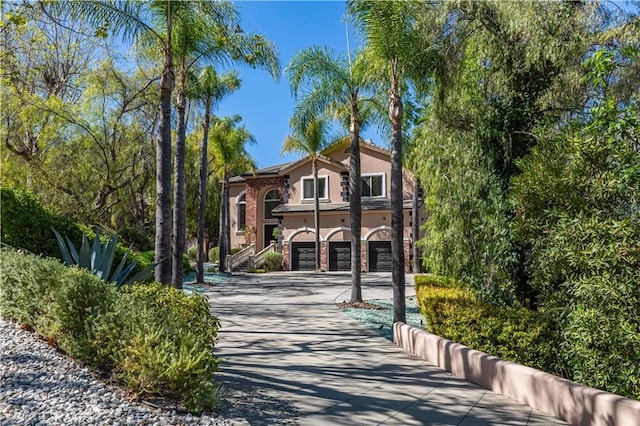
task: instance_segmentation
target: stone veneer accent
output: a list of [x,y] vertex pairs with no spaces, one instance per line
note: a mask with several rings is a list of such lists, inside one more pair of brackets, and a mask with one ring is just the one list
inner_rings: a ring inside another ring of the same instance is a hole
[[251,242],[255,242],[256,236],[256,232],[263,232],[257,229],[257,217],[258,203],[263,202],[262,197],[259,201],[258,196],[264,188],[275,188],[279,190],[281,199],[284,199],[284,194],[283,190],[284,186],[284,177],[279,176],[260,178],[247,178],[246,183],[246,227],[256,231],[249,238]]

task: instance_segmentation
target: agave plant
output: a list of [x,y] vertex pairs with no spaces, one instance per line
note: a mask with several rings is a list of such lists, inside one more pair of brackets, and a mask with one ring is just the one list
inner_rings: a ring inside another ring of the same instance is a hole
[[96,234],[91,246],[87,237],[83,234],[79,252],[68,237],[63,238],[54,228],[53,230],[56,236],[64,263],[70,266],[75,265],[88,270],[101,279],[106,282],[114,282],[117,287],[134,282],[145,280],[151,276],[153,269],[156,265],[152,265],[139,273],[128,279],[127,278],[138,262],[132,262],[127,265],[127,258],[130,251],[131,247],[126,251],[122,259],[116,268],[112,271],[116,253],[116,247],[119,238],[117,234],[110,238],[103,244],[101,244],[99,233]]

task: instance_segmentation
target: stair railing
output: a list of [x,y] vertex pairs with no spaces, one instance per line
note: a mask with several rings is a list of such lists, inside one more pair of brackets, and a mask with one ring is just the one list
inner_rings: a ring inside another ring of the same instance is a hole
[[277,243],[274,241],[272,241],[269,246],[265,247],[264,249],[257,253],[253,256],[252,261],[251,268],[259,268],[264,265],[265,261],[264,258],[266,253],[276,252]]
[[255,244],[252,243],[235,254],[229,255],[226,258],[226,266],[227,271],[231,272],[239,266],[248,261],[254,256],[255,252]]

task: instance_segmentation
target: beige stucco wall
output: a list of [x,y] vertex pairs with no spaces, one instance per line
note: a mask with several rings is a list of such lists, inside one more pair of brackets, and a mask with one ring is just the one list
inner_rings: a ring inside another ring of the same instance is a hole
[[[324,203],[329,202],[342,202],[340,182],[341,184],[341,178],[340,173],[342,170],[339,166],[333,165],[319,159],[318,164],[318,177],[326,176],[328,180],[328,200],[320,200]],[[288,171],[290,187],[290,193],[289,204],[313,204],[313,200],[302,200],[302,177],[312,177],[312,166],[311,162],[307,162],[292,170]]]
[[[348,212],[323,212],[320,221],[320,234],[321,240],[340,241],[348,241],[350,237],[350,221]],[[391,239],[390,230],[390,211],[381,211],[369,212],[365,211],[362,216],[361,240],[382,241]],[[283,241],[314,241],[315,226],[312,212],[301,214],[289,214],[283,219],[286,226],[283,233]],[[404,211],[404,240],[411,240],[411,229],[409,225],[411,218],[408,210]],[[306,227],[310,232],[302,232]]]
[[[232,248],[252,242],[257,240],[259,247],[264,239],[264,197],[267,191],[273,188],[272,178],[249,177],[250,182],[233,183],[230,188],[231,238]],[[389,154],[363,145],[361,149],[361,169],[363,175],[374,174],[384,174],[385,197],[390,199],[390,171]],[[390,226],[390,211],[362,211],[362,240],[390,240],[390,233],[384,228]],[[321,224],[320,237],[325,241],[328,234],[331,241],[346,241],[350,238],[349,231],[340,229],[349,227],[349,213],[345,212],[321,212]],[[296,166],[281,173],[289,175],[289,205],[304,204],[312,208],[313,200],[302,201],[302,177],[310,177],[312,170],[311,161],[302,161]],[[298,214],[287,214],[284,219],[285,228],[283,238],[288,241],[295,232],[294,241],[314,240],[314,232],[299,232],[306,227],[314,230],[313,212]],[[328,177],[328,200],[322,200],[321,203],[342,202],[341,172],[347,170],[326,160],[318,160],[318,175]],[[247,223],[250,232],[237,231],[237,196],[247,189]],[[404,199],[412,198],[413,190],[413,177],[410,171],[404,171],[403,176]],[[348,150],[339,149],[329,154],[333,160],[343,163],[347,168],[349,163]],[[411,239],[410,216],[409,210],[404,210],[404,238],[406,242]],[[277,219],[271,219],[268,223],[277,224]],[[254,204],[250,200],[250,196],[255,196]],[[250,215],[255,215],[255,219],[251,219]],[[424,212],[421,217],[423,223]],[[250,226],[255,222],[255,227]]]
[[560,418],[574,425],[589,426],[640,426],[640,402],[586,386],[528,367],[507,361],[470,348],[400,322],[396,322],[393,326],[394,343],[426,361],[452,373],[457,376],[543,412]]

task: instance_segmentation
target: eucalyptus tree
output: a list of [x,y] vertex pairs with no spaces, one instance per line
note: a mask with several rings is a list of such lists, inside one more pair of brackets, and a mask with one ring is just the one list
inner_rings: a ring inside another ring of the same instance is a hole
[[266,69],[276,81],[280,73],[280,67],[274,45],[259,35],[242,32],[236,9],[232,2],[207,2],[199,1],[189,3],[192,9],[189,13],[181,13],[174,21],[173,49],[177,72],[176,104],[177,116],[176,146],[174,164],[173,246],[172,265],[172,284],[176,287],[181,287],[183,278],[182,256],[184,252],[186,220],[185,205],[185,160],[186,123],[185,114],[187,103],[186,89],[187,83],[187,75],[194,66],[206,64],[228,64],[232,62],[244,63],[252,67]]
[[315,266],[316,272],[320,271],[321,266],[320,241],[319,189],[317,163],[321,152],[329,145],[330,141],[328,135],[329,127],[327,121],[320,117],[309,118],[305,117],[304,123],[297,120],[301,117],[294,116],[291,121],[291,125],[293,133],[285,138],[282,150],[283,153],[290,152],[296,152],[306,154],[311,158],[312,166],[314,202],[315,249]]
[[203,128],[203,135],[201,149],[200,176],[199,177],[199,203],[198,216],[197,247],[197,259],[196,274],[197,282],[201,283],[204,282],[204,266],[203,268],[205,248],[204,246],[205,219],[208,172],[208,143],[211,115],[216,102],[240,88],[241,82],[236,72],[231,72],[220,76],[216,73],[215,68],[211,66],[207,66],[201,70],[195,83],[191,95],[199,100],[204,105]]
[[226,267],[225,262],[226,257],[230,252],[230,234],[229,181],[232,175],[255,170],[256,166],[254,161],[246,149],[246,145],[255,143],[255,138],[245,127],[241,122],[241,116],[236,115],[217,119],[211,130],[210,139],[212,146],[215,172],[222,183],[221,217],[220,224],[220,252],[219,265],[220,271],[224,272]]
[[297,96],[303,91],[303,96],[297,104],[295,114],[299,123],[306,123],[319,114],[326,114],[340,120],[348,130],[350,135],[349,195],[351,239],[351,271],[352,283],[351,302],[362,301],[361,282],[361,205],[360,132],[366,125],[376,108],[375,94],[375,80],[369,72],[370,68],[363,53],[357,53],[352,62],[346,57],[326,48],[313,47],[297,53],[292,59],[286,70],[293,94]]
[[392,278],[394,305],[394,321],[406,322],[403,232],[403,187],[402,168],[403,120],[404,116],[403,97],[410,93],[407,89],[411,81],[422,82],[425,78],[425,71],[430,65],[434,53],[429,45],[425,46],[425,38],[417,31],[416,18],[426,3],[411,1],[391,1],[349,0],[347,8],[366,38],[366,50],[376,59],[386,75],[389,95],[388,102],[388,114],[391,125],[391,210]]

